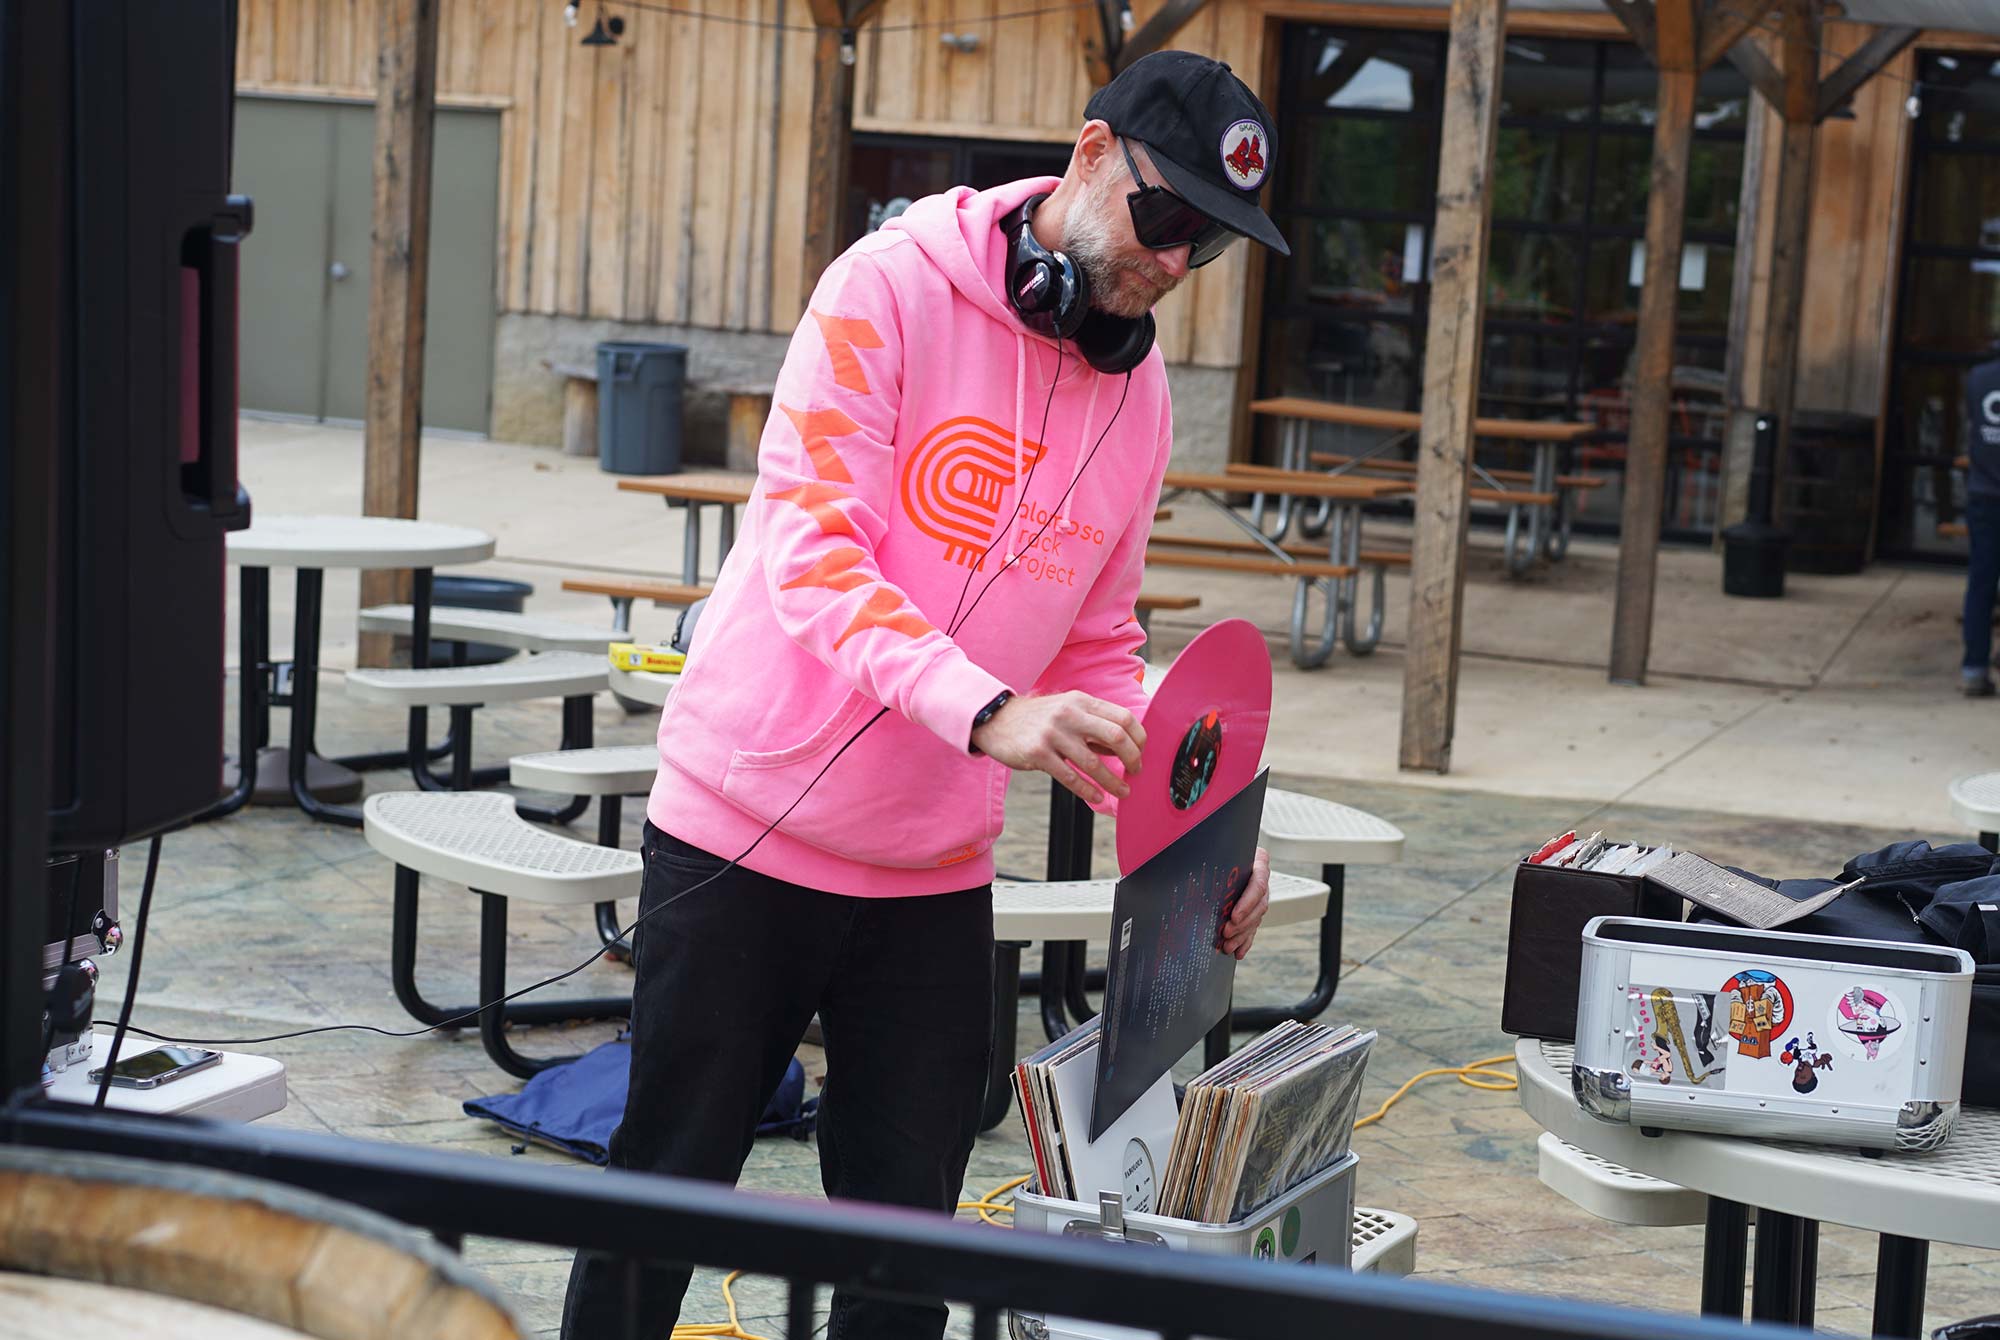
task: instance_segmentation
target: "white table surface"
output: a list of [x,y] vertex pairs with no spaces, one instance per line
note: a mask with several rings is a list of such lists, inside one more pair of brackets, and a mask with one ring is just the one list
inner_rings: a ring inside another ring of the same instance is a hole
[[495,538],[474,528],[395,518],[364,516],[261,515],[253,512],[253,526],[227,535],[227,561],[238,566],[368,570],[426,568],[485,561],[495,553]]
[[1580,1111],[1573,1096],[1569,1074],[1573,1046],[1522,1039],[1516,1046],[1520,1104],[1537,1123],[1569,1144],[1625,1167],[1683,1187],[1779,1213],[1919,1240],[2000,1249],[2000,1109],[1963,1108],[1948,1143],[1933,1152],[1884,1151],[1879,1159],[1842,1147],[1668,1130],[1649,1138],[1637,1126],[1603,1122]]
[[[225,1050],[220,1063],[151,1089],[110,1088],[106,1101],[107,1108],[156,1115],[186,1115],[247,1122],[278,1112],[288,1104],[284,1063],[273,1059]],[[86,1104],[95,1102],[96,1086],[88,1077],[89,1070],[102,1066],[110,1053],[112,1030],[99,1029],[94,1032],[94,1049],[90,1061],[73,1065],[57,1076],[45,1092],[53,1100]],[[162,1045],[128,1033],[119,1054],[122,1060]]]
[[680,680],[680,675],[642,671],[630,671],[612,667],[609,671],[609,687],[615,693],[637,701],[663,706]]

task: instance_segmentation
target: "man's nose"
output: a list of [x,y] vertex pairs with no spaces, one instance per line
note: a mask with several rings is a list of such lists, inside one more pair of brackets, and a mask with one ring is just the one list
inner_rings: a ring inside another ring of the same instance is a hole
[[1190,270],[1191,246],[1183,245],[1163,250],[1157,250],[1153,253],[1156,264],[1174,278],[1178,279],[1184,277]]

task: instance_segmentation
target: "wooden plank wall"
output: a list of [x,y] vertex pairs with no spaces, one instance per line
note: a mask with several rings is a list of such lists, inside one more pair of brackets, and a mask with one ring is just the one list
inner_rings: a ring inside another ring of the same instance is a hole
[[[580,46],[595,11],[586,3],[579,28],[566,26],[559,0],[445,0],[440,20],[439,102],[501,108],[501,253],[497,267],[500,311],[742,330],[790,331],[803,311],[800,260],[812,34],[769,26],[811,24],[805,0],[680,0],[672,7],[754,21],[716,22],[617,5],[627,30],[614,48]],[[243,0],[239,24],[239,87],[245,91],[372,99],[376,45],[374,0]]]

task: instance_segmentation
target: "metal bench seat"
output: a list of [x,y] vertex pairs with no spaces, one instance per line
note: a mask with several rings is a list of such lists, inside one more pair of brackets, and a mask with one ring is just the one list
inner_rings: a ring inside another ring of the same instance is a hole
[[[479,642],[528,651],[566,651],[602,654],[611,642],[628,640],[630,635],[608,626],[597,627],[543,615],[437,605],[431,611],[431,632],[434,639],[461,642]],[[414,610],[410,604],[391,604],[362,609],[358,623],[359,631],[406,635],[412,632]]]
[[[500,793],[395,792],[372,795],[362,805],[365,841],[395,864],[391,978],[398,1001],[420,1022],[434,1026],[477,1013],[477,1024],[486,1052],[503,1070],[522,1079],[574,1057],[529,1058],[516,1051],[506,1037],[506,1025],[630,1017],[630,997],[492,1003],[506,994],[507,903],[514,898],[547,905],[591,904],[638,895],[642,856],[552,833],[518,818],[513,797]],[[415,968],[420,876],[462,884],[481,898],[478,1004],[454,1006],[433,1005],[416,987]]]

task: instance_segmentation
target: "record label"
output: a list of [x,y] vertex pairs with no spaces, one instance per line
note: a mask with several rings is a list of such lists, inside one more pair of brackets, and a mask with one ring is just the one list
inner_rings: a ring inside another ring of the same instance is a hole
[[1201,798],[1213,780],[1221,744],[1222,728],[1220,711],[1210,710],[1201,715],[1188,729],[1176,753],[1168,797],[1176,809],[1185,810]]

